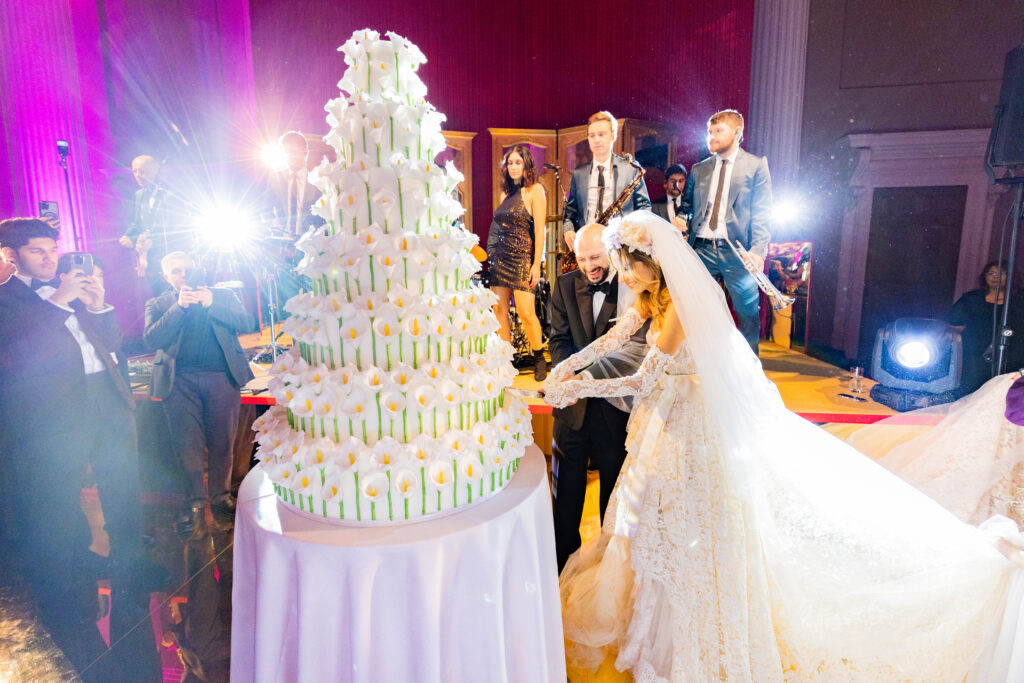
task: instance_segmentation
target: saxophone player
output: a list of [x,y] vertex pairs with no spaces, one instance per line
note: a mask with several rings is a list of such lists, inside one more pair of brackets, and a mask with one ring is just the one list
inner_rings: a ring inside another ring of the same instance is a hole
[[[608,111],[594,113],[588,120],[588,142],[593,158],[591,162],[575,168],[572,175],[562,226],[563,241],[570,252],[574,252],[575,232],[583,226],[593,222],[619,195],[635,179],[637,172],[624,158],[611,152],[618,133],[618,121]],[[621,214],[652,207],[645,185],[641,181],[621,207]]]

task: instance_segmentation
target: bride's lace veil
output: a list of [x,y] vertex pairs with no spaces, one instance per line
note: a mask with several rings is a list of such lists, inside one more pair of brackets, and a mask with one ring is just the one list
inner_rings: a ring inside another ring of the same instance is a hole
[[1001,612],[1011,571],[986,534],[960,522],[934,502],[826,432],[786,410],[777,389],[764,375],[760,363],[734,324],[721,289],[677,229],[651,212],[639,211],[614,220],[605,231],[605,245],[639,248],[652,255],[661,267],[696,368],[712,431],[723,449],[726,475],[740,498],[745,522],[759,537],[765,556],[777,633],[789,665],[800,671],[880,671],[892,666],[893,677],[935,680],[959,677],[987,644],[1000,620],[990,617]]

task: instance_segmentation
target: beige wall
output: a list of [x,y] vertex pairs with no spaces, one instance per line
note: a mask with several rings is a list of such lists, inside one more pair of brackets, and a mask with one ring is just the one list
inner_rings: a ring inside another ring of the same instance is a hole
[[[779,236],[814,240],[815,247],[809,340],[813,346],[829,346],[831,340],[839,244],[846,187],[853,161],[839,140],[852,133],[989,128],[998,98],[1005,52],[1024,41],[1024,0],[811,0],[801,147],[800,181],[813,208],[809,221]],[[1005,196],[996,210],[996,236],[1008,206]]]

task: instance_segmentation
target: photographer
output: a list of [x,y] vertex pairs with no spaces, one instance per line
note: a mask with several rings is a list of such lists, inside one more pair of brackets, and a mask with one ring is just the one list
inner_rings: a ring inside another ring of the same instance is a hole
[[209,485],[208,496],[215,516],[226,519],[233,515],[235,502],[230,490],[233,445],[238,425],[240,406],[240,390],[253,376],[238,340],[238,333],[252,330],[252,320],[232,291],[224,288],[208,288],[202,284],[203,273],[194,269],[191,258],[185,252],[172,252],[161,259],[162,272],[172,290],[148,301],[146,305],[144,342],[157,351],[150,394],[162,399],[173,448],[186,470],[188,481],[185,506],[177,528],[182,534],[200,533],[207,497],[204,481],[204,448],[208,451]]
[[[112,590],[111,641],[119,640],[149,605],[142,580],[155,574],[142,552],[136,434],[131,393],[112,357],[122,337],[100,281],[93,276],[92,255],[72,252],[57,260],[57,230],[37,218],[14,218],[0,222],[0,243],[5,261],[14,265],[15,273],[0,289],[0,387],[0,452],[4,452],[5,489],[12,497],[16,523],[9,530],[15,556],[25,569],[44,623],[69,660],[81,671],[99,658],[101,663],[89,670],[86,680],[118,679],[147,680],[159,671],[151,635],[147,645],[144,631],[135,631],[110,658],[96,625],[97,579],[110,577]],[[110,542],[109,559],[91,552],[92,534],[79,500],[86,468],[91,465],[95,477],[105,526]]]

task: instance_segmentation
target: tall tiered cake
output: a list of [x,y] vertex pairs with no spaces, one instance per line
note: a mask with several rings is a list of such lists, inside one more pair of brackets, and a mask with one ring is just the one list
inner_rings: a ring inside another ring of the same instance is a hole
[[425,101],[426,88],[415,72],[426,59],[416,46],[396,34],[358,31],[341,48],[348,66],[338,86],[348,95],[329,101],[325,108],[331,130],[325,139],[339,154],[336,164],[325,160],[309,176],[324,196],[314,211],[328,223],[302,237],[296,245],[306,254],[297,269],[312,280],[313,289],[288,300],[285,328],[295,345],[273,365],[270,391],[278,403],[255,423],[260,458],[282,503],[314,516],[355,524],[392,523],[425,518],[476,503],[494,495],[509,482],[532,435],[527,406],[503,391],[512,383],[511,347],[495,335],[494,294],[470,281],[480,265],[468,250],[478,240],[457,222],[463,210],[452,194],[462,176],[450,165],[440,169],[433,160],[447,146],[439,128],[445,117]]

